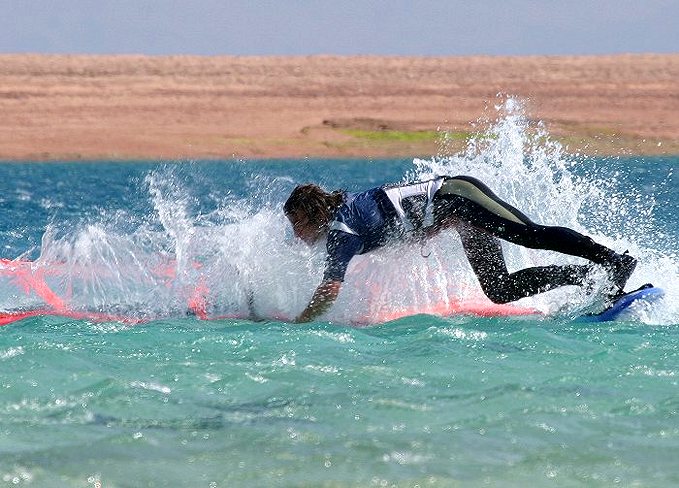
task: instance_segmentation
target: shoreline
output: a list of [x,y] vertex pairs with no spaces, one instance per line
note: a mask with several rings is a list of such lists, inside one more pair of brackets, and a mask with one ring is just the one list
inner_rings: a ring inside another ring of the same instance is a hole
[[[378,162],[383,161],[408,160],[417,158],[425,160],[435,158],[454,156],[461,153],[452,150],[430,154],[382,155],[357,155],[291,156],[225,156],[203,157],[178,157],[174,158],[164,157],[157,157],[141,158],[137,157],[125,158],[104,158],[100,157],[88,158],[79,157],[70,159],[66,158],[35,159],[21,158],[0,158],[0,165],[41,164],[61,163],[68,164],[95,164],[100,163],[125,164],[182,164],[186,163],[197,164],[220,162],[241,162],[245,163],[254,162],[287,162],[294,163],[306,160],[329,161],[356,161],[365,160]],[[674,159],[679,158],[679,153],[643,153],[621,152],[613,154],[605,153],[572,152],[564,151],[565,158],[592,158],[600,160],[621,160],[643,158]]]
[[[560,142],[567,152],[594,156],[679,155],[679,54],[629,54],[602,56],[451,57],[345,56],[276,57],[1,54],[0,63],[0,161],[94,161],[256,159],[429,157],[457,152],[464,148],[467,139],[497,118],[498,92],[524,101],[524,111],[530,124],[543,123],[551,139]],[[444,153],[437,139],[441,130],[450,131]]]

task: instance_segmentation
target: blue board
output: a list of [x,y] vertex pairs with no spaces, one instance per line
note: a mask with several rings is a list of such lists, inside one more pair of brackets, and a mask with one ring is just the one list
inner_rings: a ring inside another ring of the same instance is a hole
[[603,322],[615,320],[635,303],[642,301],[644,302],[651,303],[658,300],[664,296],[664,290],[660,288],[649,285],[636,290],[622,295],[612,306],[600,313],[581,317],[576,321],[583,322]]

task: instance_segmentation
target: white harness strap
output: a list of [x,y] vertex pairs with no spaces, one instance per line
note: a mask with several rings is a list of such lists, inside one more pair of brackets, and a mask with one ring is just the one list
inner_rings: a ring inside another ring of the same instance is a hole
[[355,235],[360,235],[344,223],[342,222],[336,221],[332,221],[329,226],[329,230],[336,230]]
[[433,205],[432,203],[434,195],[442,186],[444,179],[445,178],[441,177],[436,179],[424,182],[403,186],[398,186],[384,190],[395,209],[397,214],[404,225],[406,231],[413,231],[415,227],[408,217],[402,205],[402,201],[410,197],[417,196],[426,195],[427,199],[426,205],[424,210],[423,225],[428,226],[433,224]]
[[[352,229],[347,225],[345,223],[337,221],[332,221],[328,227],[329,231],[335,230],[358,236],[358,232]],[[357,252],[357,254],[362,254],[364,249],[363,243]]]
[[430,181],[427,190],[427,204],[423,221],[424,228],[430,226],[434,224],[433,205],[433,200],[434,196],[438,191],[441,187],[444,181],[443,176],[434,180]]

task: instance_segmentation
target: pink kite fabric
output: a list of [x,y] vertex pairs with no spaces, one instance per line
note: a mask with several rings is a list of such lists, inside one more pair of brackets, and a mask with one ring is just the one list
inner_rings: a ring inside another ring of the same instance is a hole
[[[132,324],[148,322],[154,318],[148,316],[138,317],[133,316],[133,312],[127,315],[77,309],[69,307],[69,296],[61,296],[49,286],[47,278],[58,278],[66,272],[57,264],[50,266],[39,265],[33,261],[0,259],[0,277],[4,277],[12,286],[16,293],[22,293],[27,297],[36,296],[42,303],[35,308],[0,311],[0,326],[37,316],[57,316],[78,319],[98,321],[111,321]],[[450,299],[440,303],[423,306],[402,307],[394,310],[383,309],[352,321],[352,325],[363,326],[382,323],[417,314],[426,314],[444,317],[448,316],[469,315],[484,317],[504,317],[540,315],[535,309],[508,304],[495,304],[484,298],[458,300]],[[199,279],[194,289],[187,294],[187,311],[200,320],[248,319],[248,316],[223,315],[211,316],[208,312],[208,298],[210,291],[205,279]],[[174,273],[165,269],[158,272],[171,278]],[[286,321],[280,315],[271,318]]]

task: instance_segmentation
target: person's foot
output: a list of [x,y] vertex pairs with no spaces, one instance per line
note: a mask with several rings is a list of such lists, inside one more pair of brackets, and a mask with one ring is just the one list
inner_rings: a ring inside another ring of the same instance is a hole
[[604,302],[604,310],[610,309],[621,297],[637,292],[644,289],[653,288],[654,285],[650,283],[646,283],[638,288],[627,292],[620,290],[616,292],[613,292],[607,296]]
[[615,294],[623,293],[625,285],[633,272],[637,264],[637,260],[626,252],[622,254],[615,254],[606,267],[607,271],[612,282],[616,289],[614,291]]

